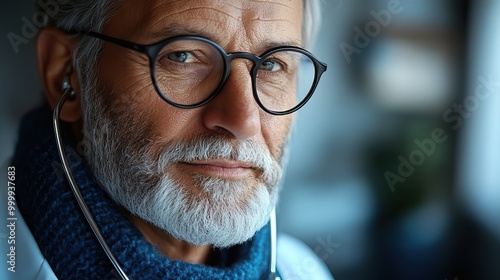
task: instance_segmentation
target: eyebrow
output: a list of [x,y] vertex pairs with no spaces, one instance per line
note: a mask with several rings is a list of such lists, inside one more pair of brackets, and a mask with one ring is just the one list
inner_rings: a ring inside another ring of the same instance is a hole
[[151,38],[152,38],[157,41],[178,36],[185,35],[190,35],[204,37],[210,40],[213,35],[198,29],[193,29],[185,26],[171,25],[160,30],[156,31],[151,34]]
[[[155,43],[156,42],[170,38],[184,35],[204,37],[205,38],[213,41],[220,45],[222,38],[215,34],[203,31],[202,29],[195,29],[184,26],[176,25],[171,25],[160,30],[156,31],[151,34],[151,37]],[[274,48],[287,46],[302,47],[301,41],[299,40],[290,39],[290,40],[277,41],[273,41],[269,40],[263,42],[258,45],[259,54],[263,53]]]
[[297,47],[302,47],[302,45],[300,41],[298,40],[290,40],[286,41],[270,41],[264,42],[264,44],[262,46],[265,51],[275,48],[280,47],[290,46]]

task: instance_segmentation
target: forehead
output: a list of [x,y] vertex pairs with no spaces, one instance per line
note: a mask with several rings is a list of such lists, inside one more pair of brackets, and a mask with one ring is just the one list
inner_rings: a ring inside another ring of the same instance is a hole
[[301,42],[302,8],[302,0],[270,0],[266,1],[238,0],[157,0],[144,1],[123,0],[122,5],[118,8],[117,12],[108,22],[103,31],[107,34],[145,44],[153,43],[165,38],[180,35],[197,35],[209,38],[224,47],[244,48],[236,51],[246,51],[243,49],[260,48],[267,44],[292,43],[299,46]]

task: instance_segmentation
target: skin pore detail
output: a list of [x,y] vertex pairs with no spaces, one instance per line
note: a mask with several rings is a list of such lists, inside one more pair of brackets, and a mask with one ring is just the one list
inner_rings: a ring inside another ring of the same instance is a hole
[[[221,205],[219,209],[244,215],[250,215],[250,207],[272,209],[276,201],[274,193],[278,189],[281,159],[288,138],[293,116],[273,116],[262,111],[254,100],[249,72],[249,60],[237,59],[231,62],[231,73],[224,87],[217,97],[205,106],[194,109],[182,109],[169,105],[160,98],[151,84],[147,57],[116,45],[104,42],[99,66],[97,89],[105,96],[101,98],[102,107],[110,109],[104,114],[109,120],[106,125],[112,136],[119,137],[112,146],[116,151],[116,157],[110,156],[111,163],[129,167],[132,171],[141,169],[142,177],[134,179],[134,173],[129,171],[130,181],[135,183],[129,188],[144,186],[137,197],[128,202],[118,201],[126,207],[150,203],[139,198],[147,197],[156,203],[163,212],[176,210],[163,203],[178,203],[181,210],[191,207],[194,214]],[[249,52],[257,54],[263,53],[270,46],[290,44],[299,45],[301,37],[302,0],[284,1],[280,0],[266,1],[197,1],[193,0],[173,1],[137,1],[125,0],[117,12],[104,27],[103,34],[142,44],[150,44],[169,37],[181,35],[199,35],[214,41],[228,52]],[[195,263],[206,263],[212,246],[202,241],[197,244],[184,240],[179,229],[173,229],[167,226],[175,222],[194,223],[191,219],[181,220],[189,214],[156,223],[154,219],[169,218],[170,213],[141,212],[127,209],[131,213],[127,216],[149,242],[170,258]],[[162,159],[167,150],[181,150],[183,155],[193,149],[201,155],[215,149],[220,152],[216,155],[201,159],[172,156]],[[255,224],[253,231],[241,235],[251,237],[262,223],[268,221],[267,211]],[[213,212],[211,217],[217,225],[221,225],[224,213]],[[197,141],[204,138],[207,145],[197,146]],[[156,188],[155,184],[161,185],[155,194],[150,189]],[[145,159],[138,159],[137,154],[146,154]],[[234,240],[233,244],[243,242],[247,240]],[[117,194],[114,199],[128,196]],[[225,151],[232,151],[226,156],[222,157]],[[144,163],[145,168],[135,167]],[[278,170],[271,174],[268,170]],[[103,181],[113,182],[112,178]],[[254,156],[249,151],[256,151]]]

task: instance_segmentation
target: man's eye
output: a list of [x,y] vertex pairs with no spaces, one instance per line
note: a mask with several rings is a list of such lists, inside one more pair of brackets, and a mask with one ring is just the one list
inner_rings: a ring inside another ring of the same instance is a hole
[[180,51],[178,52],[172,52],[167,54],[166,57],[170,60],[175,62],[184,63],[194,62],[195,61],[195,57],[194,56],[191,52],[184,51]]
[[266,60],[261,64],[259,69],[261,70],[268,71],[277,71],[282,70],[282,68],[281,64],[277,61],[273,59],[268,59],[270,60]]

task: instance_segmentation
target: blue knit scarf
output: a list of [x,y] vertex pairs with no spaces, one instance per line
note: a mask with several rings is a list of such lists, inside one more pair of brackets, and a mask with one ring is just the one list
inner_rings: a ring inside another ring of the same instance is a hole
[[[56,148],[51,121],[52,114],[47,104],[24,117],[20,130],[19,137],[13,164],[16,168],[17,198],[20,209],[38,244],[42,253],[49,262],[59,279],[119,279],[111,264],[88,225],[75,200],[62,170]],[[69,132],[69,127],[63,124],[62,129],[66,152],[69,156],[75,178],[82,194],[105,239],[126,273],[132,279],[268,279],[269,241],[269,226],[264,227],[248,242],[222,250],[214,249],[215,263],[210,266],[192,264],[168,259],[144,239],[141,233],[120,213],[118,208],[96,184],[82,157],[77,153],[78,149]]]

